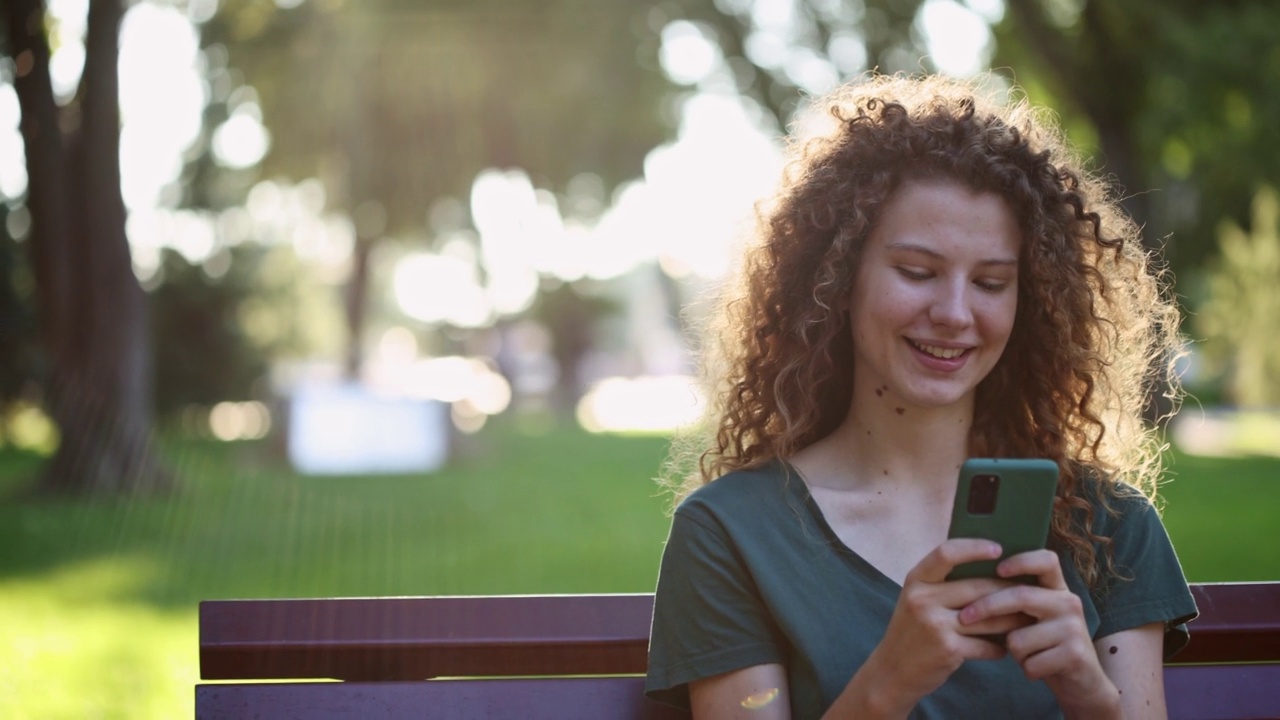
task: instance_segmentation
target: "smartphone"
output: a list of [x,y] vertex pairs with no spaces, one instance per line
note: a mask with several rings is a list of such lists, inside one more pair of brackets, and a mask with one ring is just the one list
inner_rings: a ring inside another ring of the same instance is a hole
[[[1001,560],[1020,553],[1046,547],[1059,471],[1057,464],[1049,459],[1020,459],[970,458],[961,465],[948,538],[982,538],[1000,543],[1003,552],[1000,559],[967,563],[958,566],[947,576],[948,580],[977,577],[997,577],[996,567]],[[1034,583],[1035,578],[1028,576],[1016,580]]]

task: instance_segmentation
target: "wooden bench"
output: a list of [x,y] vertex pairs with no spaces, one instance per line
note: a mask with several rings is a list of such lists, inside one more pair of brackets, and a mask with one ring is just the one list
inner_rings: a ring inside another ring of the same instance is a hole
[[[195,717],[204,720],[232,718],[308,719],[477,718],[563,719],[567,718],[656,720],[687,718],[687,714],[647,700],[642,694],[652,594],[474,597],[432,597],[205,601],[199,611],[201,678],[213,681],[289,680],[293,682],[207,683],[196,686]],[[1202,616],[1191,624],[1192,642],[1164,670],[1170,718],[1280,718],[1280,583],[1228,583],[1192,586]]]

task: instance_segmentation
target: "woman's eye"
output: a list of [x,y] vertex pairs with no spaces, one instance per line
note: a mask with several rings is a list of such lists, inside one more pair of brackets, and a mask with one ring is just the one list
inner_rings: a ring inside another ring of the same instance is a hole
[[974,283],[982,290],[991,293],[997,293],[1002,291],[1009,286],[1009,282],[1004,280],[978,280]]
[[915,268],[900,266],[896,267],[900,274],[907,279],[916,280],[928,280],[932,275],[926,270]]

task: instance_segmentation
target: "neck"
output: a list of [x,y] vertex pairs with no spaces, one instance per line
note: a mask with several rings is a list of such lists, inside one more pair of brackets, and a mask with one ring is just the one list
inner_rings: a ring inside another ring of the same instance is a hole
[[878,395],[873,387],[869,392],[855,391],[848,415],[835,431],[800,454],[807,457],[812,473],[826,479],[818,484],[834,487],[867,487],[889,484],[902,488],[904,484],[950,492],[954,487],[960,465],[968,455],[969,434],[973,419],[972,398],[943,408],[925,408],[909,406],[883,391]]

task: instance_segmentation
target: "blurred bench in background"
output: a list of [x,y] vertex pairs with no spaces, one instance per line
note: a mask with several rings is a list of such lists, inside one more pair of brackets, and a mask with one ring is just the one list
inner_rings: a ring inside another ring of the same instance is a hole
[[[196,717],[202,720],[233,718],[371,718],[507,718],[561,720],[566,718],[660,720],[689,717],[686,713],[647,700],[642,693],[653,595],[604,595],[425,597],[202,601],[199,613],[201,678],[208,681],[282,681],[292,682],[203,683],[196,687]],[[1280,717],[1280,583],[1225,583],[1192,586],[1201,615],[1191,626],[1192,641],[1164,670],[1170,718],[1239,718]]]

